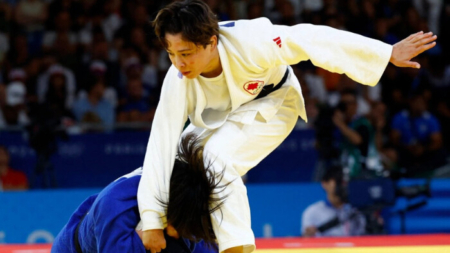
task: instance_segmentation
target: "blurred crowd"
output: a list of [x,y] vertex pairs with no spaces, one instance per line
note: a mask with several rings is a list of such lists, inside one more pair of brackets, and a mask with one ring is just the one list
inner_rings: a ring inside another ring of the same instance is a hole
[[[425,176],[446,163],[447,151],[450,146],[450,116],[450,102],[447,98],[450,91],[450,2],[441,0],[205,0],[222,21],[228,20],[267,17],[275,24],[290,25],[309,23],[328,26],[356,33],[393,44],[413,33],[431,31],[438,36],[436,47],[416,59],[421,65],[421,69],[401,69],[389,64],[379,84],[372,88],[355,83],[344,75],[334,74],[304,62],[293,67],[300,81],[304,93],[309,123],[299,122],[296,128],[315,128],[317,133],[317,148],[320,154],[320,164],[325,168],[337,163],[344,165],[347,177],[363,177],[369,175],[380,175]],[[159,44],[149,21],[154,18],[158,10],[172,1],[168,0],[2,0],[0,6],[0,131],[7,129],[26,129],[32,133],[61,129],[77,132],[89,131],[89,126],[97,126],[96,131],[113,131],[117,126],[136,123],[151,124],[165,73],[171,64],[166,52]]]

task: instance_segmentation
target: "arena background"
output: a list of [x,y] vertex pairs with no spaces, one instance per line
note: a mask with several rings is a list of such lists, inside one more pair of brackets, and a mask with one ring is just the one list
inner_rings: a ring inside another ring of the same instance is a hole
[[[450,145],[450,105],[447,100],[450,88],[450,1],[443,0],[206,0],[222,21],[246,18],[268,17],[274,24],[292,25],[306,23],[329,26],[357,33],[393,44],[412,33],[432,31],[438,35],[437,46],[416,59],[422,66],[421,70],[395,68],[390,64],[376,88],[365,87],[346,78],[314,67],[308,62],[294,66],[295,73],[302,83],[309,120],[308,124],[300,122],[283,144],[245,177],[252,213],[252,227],[258,239],[258,252],[322,252],[320,248],[327,248],[327,252],[374,252],[382,247],[387,252],[450,252],[450,166],[448,162],[448,152]],[[11,169],[25,173],[27,186],[20,190],[9,188],[4,182],[0,196],[0,252],[48,252],[52,241],[79,203],[118,177],[142,165],[154,111],[156,107],[163,78],[170,64],[166,53],[159,45],[149,23],[160,8],[172,1],[116,0],[4,0],[0,2],[0,144],[8,150]],[[380,201],[391,201],[381,209],[384,229],[375,235],[353,238],[301,239],[301,214],[310,204],[326,198],[318,180],[329,165],[339,160],[339,142],[330,112],[336,107],[340,91],[349,88],[356,90],[361,115],[367,116],[382,141],[377,147],[387,173],[352,186],[349,195],[355,199],[371,202],[375,197],[366,192],[378,188]],[[438,120],[442,154],[446,157],[445,163],[438,166],[411,172],[407,168],[408,156],[392,142],[393,119],[398,113],[408,109],[411,97],[422,94],[428,112]],[[77,104],[89,97],[99,95],[106,104],[106,110],[80,115]],[[105,89],[92,91],[93,80],[104,83]],[[398,189],[417,191],[411,195],[398,193]],[[11,98],[14,92],[22,94],[18,101]],[[386,186],[386,178],[393,184]]]

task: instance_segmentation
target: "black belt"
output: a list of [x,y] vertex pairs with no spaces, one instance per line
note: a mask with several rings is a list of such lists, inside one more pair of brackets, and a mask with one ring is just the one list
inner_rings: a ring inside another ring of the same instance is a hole
[[287,68],[285,73],[283,77],[280,82],[276,85],[272,84],[268,85],[265,85],[262,90],[255,99],[258,99],[264,97],[273,92],[279,89],[286,81],[288,77],[289,73],[289,68]]
[[79,229],[82,222],[87,214],[85,214],[80,220],[76,228],[74,236],[74,240],[75,248],[77,253],[83,253],[79,242],[79,238],[78,233],[79,235]]

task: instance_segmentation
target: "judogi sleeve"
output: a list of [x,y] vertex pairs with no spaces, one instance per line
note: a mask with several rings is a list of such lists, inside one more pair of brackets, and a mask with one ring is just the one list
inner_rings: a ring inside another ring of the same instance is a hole
[[[94,214],[96,222],[94,229],[96,235],[97,245],[97,252],[131,252],[142,253],[146,252],[145,248],[139,236],[134,229],[138,221],[138,216],[135,209],[136,205],[135,199],[125,199],[119,200],[112,198],[109,200],[105,201],[103,210],[108,210],[107,214],[98,212]],[[134,201],[134,208],[132,208],[132,204]],[[124,205],[129,208],[124,209]]]
[[175,67],[173,65],[169,70],[165,78],[162,88],[160,100],[156,110],[148,143],[143,168],[143,174],[139,186],[137,195],[140,214],[143,225],[143,231],[153,229],[163,229],[165,221],[162,219],[165,215],[164,207],[160,204],[160,200],[166,202],[168,198],[169,191],[170,179],[177,150],[177,147],[182,130],[187,118],[187,103],[186,84],[182,82]]
[[356,34],[340,30],[325,26],[320,26],[309,24],[300,24],[293,26],[272,25],[268,19],[261,18],[256,20],[248,21],[249,26],[246,30],[253,34],[247,36],[256,40],[259,45],[248,49],[253,51],[251,56],[256,64],[263,68],[268,68],[283,65],[291,65],[296,64],[302,61],[310,60],[315,66],[320,67],[334,73],[345,74],[355,81],[363,84],[373,86],[377,84],[383,73],[390,59],[392,51],[392,46],[388,44]]

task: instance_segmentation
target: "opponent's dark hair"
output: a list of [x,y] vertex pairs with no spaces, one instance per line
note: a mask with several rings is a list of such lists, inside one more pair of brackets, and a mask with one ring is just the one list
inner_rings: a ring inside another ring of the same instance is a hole
[[193,134],[189,134],[182,139],[175,162],[170,182],[169,198],[168,203],[161,202],[167,209],[167,223],[173,226],[181,237],[194,241],[204,240],[208,244],[212,245],[216,238],[212,228],[211,217],[211,213],[220,209],[225,200],[226,196],[221,198],[214,197],[214,194],[222,192],[228,184],[218,186],[223,177],[224,171],[219,172],[215,172],[211,167],[212,162],[205,163],[203,156],[203,147],[199,144],[200,140]]
[[175,2],[167,6],[159,11],[155,19],[152,23],[156,34],[164,48],[168,48],[168,44],[165,38],[166,33],[175,34],[181,33],[183,39],[205,47],[209,44],[211,44],[211,36],[216,35],[218,39],[219,32],[218,19],[206,3],[200,0],[186,0],[179,2]]

